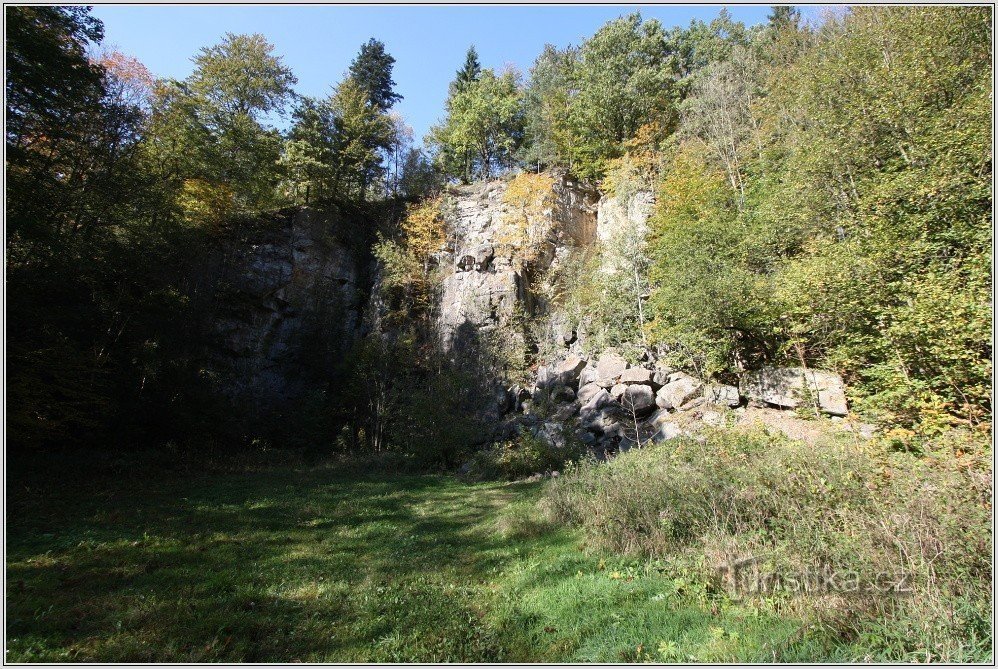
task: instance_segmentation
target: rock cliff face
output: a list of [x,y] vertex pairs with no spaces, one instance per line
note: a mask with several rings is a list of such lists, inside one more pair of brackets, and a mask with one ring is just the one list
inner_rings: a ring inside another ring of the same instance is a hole
[[364,258],[333,235],[343,217],[335,213],[303,209],[292,212],[283,212],[257,222],[241,239],[228,240],[215,264],[214,291],[215,308],[210,328],[216,341],[209,352],[210,366],[217,375],[226,394],[246,408],[266,408],[297,399],[318,379],[332,371],[357,336],[366,295]]
[[[684,420],[716,425],[724,409],[811,406],[830,415],[848,414],[842,380],[835,374],[817,370],[771,369],[745,373],[740,387],[708,383],[669,368],[649,349],[635,365],[611,350],[584,353],[585,332],[575,332],[556,304],[547,303],[550,277],[576,252],[592,248],[602,263],[592,271],[612,274],[629,254],[640,251],[655,202],[650,193],[638,193],[624,202],[603,196],[564,176],[529,175],[516,179],[449,188],[444,199],[445,245],[434,257],[440,282],[436,326],[441,345],[459,359],[466,344],[496,332],[501,340],[519,337],[516,322],[527,321],[537,347],[519,361],[538,363],[527,379],[514,382],[481,368],[489,404],[481,417],[494,426],[497,439],[524,427],[558,442],[568,428],[596,453],[611,453],[650,440],[670,438],[688,431]],[[305,209],[273,216],[242,230],[242,238],[224,244],[211,278],[214,308],[210,320],[216,343],[209,354],[210,366],[231,399],[251,410],[262,411],[299,401],[306,393],[329,386],[352,344],[383,307],[372,296],[369,277],[380,274],[367,255],[342,240],[364,235],[335,234],[358,224],[346,215]],[[461,358],[475,365],[479,358]]]
[[459,345],[462,337],[487,333],[506,323],[519,312],[528,317],[541,315],[547,307],[533,285],[543,274],[567,256],[573,249],[592,244],[596,237],[596,193],[577,182],[559,175],[553,179],[553,195],[543,208],[528,214],[505,197],[509,183],[498,181],[453,188],[448,192],[445,210],[448,239],[446,248],[436,257],[443,271],[438,324],[441,340],[448,349]]

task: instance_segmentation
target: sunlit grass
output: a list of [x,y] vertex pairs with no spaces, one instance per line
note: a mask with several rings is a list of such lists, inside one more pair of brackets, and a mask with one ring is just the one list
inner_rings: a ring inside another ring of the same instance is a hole
[[801,624],[690,591],[657,571],[585,553],[578,533],[551,525],[536,508],[542,484],[468,484],[444,476],[349,476],[333,468],[286,468],[254,473],[94,483],[13,490],[8,531],[8,661],[617,661],[760,660],[820,653],[817,648],[780,646]]

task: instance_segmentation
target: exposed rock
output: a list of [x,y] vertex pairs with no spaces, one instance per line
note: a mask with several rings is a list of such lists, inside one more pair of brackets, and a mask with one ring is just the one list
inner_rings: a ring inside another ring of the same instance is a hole
[[645,423],[650,427],[650,440],[657,442],[663,441],[683,435],[684,433],[683,429],[672,419],[672,415],[666,409],[659,409],[649,416]]
[[563,385],[558,385],[551,390],[550,399],[555,402],[572,402],[575,398],[575,393],[570,387]]
[[[646,191],[641,191],[624,200],[614,196],[605,196],[599,200],[597,211],[597,238],[611,249],[618,245],[614,242],[621,239],[644,239],[648,229],[647,222],[653,210],[655,201],[653,194]],[[612,274],[622,267],[626,268],[628,259],[619,254],[609,253],[604,257],[600,267],[601,272]]]
[[682,373],[677,373],[670,376],[671,381],[663,386],[656,394],[656,404],[662,409],[681,409],[700,396],[703,386],[702,382]]
[[610,432],[622,431],[624,427],[620,424],[625,420],[625,414],[620,405],[612,402],[608,402],[597,410],[580,414],[580,419],[585,427],[603,434]]
[[515,412],[520,411],[521,407],[523,401],[530,399],[532,395],[531,390],[519,386],[515,386],[510,389],[510,404],[512,405],[511,410]]
[[563,361],[538,369],[538,386],[545,387],[559,385],[571,387],[577,387],[580,373],[587,365],[586,361],[576,355],[571,355]]
[[556,421],[548,421],[541,425],[537,435],[539,437],[555,448],[564,448],[567,442],[562,424]]
[[526,276],[538,276],[564,259],[570,248],[592,244],[596,235],[596,196],[591,190],[563,175],[554,175],[553,194],[551,207],[529,216],[525,224],[526,246],[538,253],[525,262],[515,255],[516,249],[495,246],[495,240],[508,236],[509,220],[521,220],[522,213],[503,200],[508,183],[497,181],[447,188],[444,212],[448,236],[445,246],[438,255],[441,267],[454,268],[442,278],[438,326],[442,342],[447,349],[460,349],[482,335],[509,322],[518,312],[534,315],[543,310],[542,300],[529,284]]
[[619,379],[619,383],[624,384],[642,384],[649,385],[652,381],[652,375],[650,371],[644,368],[638,367],[634,367],[626,369],[622,372]]
[[632,411],[640,416],[651,412],[656,407],[655,394],[649,385],[627,385],[624,391],[620,398],[620,402],[628,411]]
[[224,392],[242,405],[259,413],[295,401],[305,392],[329,383],[322,371],[339,363],[361,331],[362,296],[367,282],[367,269],[348,243],[328,232],[341,226],[344,215],[334,210],[322,211],[308,208],[279,212],[240,229],[240,236],[219,243],[218,256],[206,264],[205,293],[214,290],[217,309],[211,318],[216,341],[207,350],[208,365],[215,373]]
[[580,374],[579,380],[580,386],[592,384],[596,382],[598,378],[597,370],[595,365],[591,360]]
[[609,392],[611,397],[615,400],[619,401],[621,397],[624,393],[628,386],[622,383],[618,383],[611,387]]
[[475,264],[474,269],[481,272],[487,270],[490,262],[494,256],[494,249],[492,245],[488,244],[483,244],[478,247],[475,252],[474,261]]
[[558,408],[552,415],[553,419],[562,423],[567,421],[578,413],[581,406],[578,401],[574,401]]
[[580,413],[585,416],[601,409],[612,402],[610,394],[604,389],[600,388],[598,392],[590,396],[589,400],[584,403],[580,409]]
[[601,391],[604,391],[597,383],[589,383],[584,385],[581,385],[577,393],[577,399],[584,404]]
[[781,368],[769,367],[743,374],[740,383],[740,390],[750,401],[772,405],[783,408],[793,409],[806,404],[809,400],[816,403],[820,410],[831,415],[846,416],[848,411],[843,382],[840,376],[832,372],[819,370],[806,370],[802,368]]
[[673,372],[673,370],[667,367],[661,367],[657,366],[652,373],[652,383],[657,386],[663,386],[669,382],[669,377]]
[[627,361],[613,350],[606,350],[600,357],[597,363],[595,382],[605,388],[609,388],[616,383],[622,373],[627,369],[628,365]]
[[729,385],[717,384],[710,384],[705,387],[703,391],[703,397],[707,403],[734,408],[740,406],[740,396],[738,388]]

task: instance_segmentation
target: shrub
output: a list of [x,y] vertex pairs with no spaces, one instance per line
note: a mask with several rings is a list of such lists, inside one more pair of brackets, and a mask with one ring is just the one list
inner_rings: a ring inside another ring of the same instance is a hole
[[561,470],[567,464],[578,460],[583,455],[583,447],[567,438],[565,447],[553,446],[543,439],[523,430],[517,439],[499,443],[489,449],[478,452],[470,459],[466,477],[476,481],[495,480],[515,480],[535,474]]
[[[907,578],[912,597],[893,597],[869,591],[850,598],[826,592],[795,598],[774,594],[781,604],[833,618],[848,634],[863,633],[896,617],[914,630],[903,653],[887,648],[888,638],[881,633],[885,657],[914,657],[922,646],[933,657],[964,657],[964,642],[983,619],[990,620],[991,552],[990,471],[986,446],[974,454],[967,434],[954,431],[921,443],[922,455],[875,446],[832,440],[818,448],[768,434],[716,431],[703,440],[681,439],[626,453],[606,465],[584,462],[568,468],[549,488],[548,505],[555,520],[583,527],[590,544],[602,550],[659,557],[679,571],[692,569],[706,582],[720,586],[723,566],[748,557],[760,557],[763,572],[779,574],[852,573],[865,580],[884,573]],[[962,444],[955,457],[950,443]]]

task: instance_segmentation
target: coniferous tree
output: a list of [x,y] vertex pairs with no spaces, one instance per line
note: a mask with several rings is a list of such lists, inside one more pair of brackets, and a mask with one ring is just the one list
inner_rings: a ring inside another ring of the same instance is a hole
[[376,39],[372,38],[362,46],[356,58],[352,61],[349,71],[349,75],[366,93],[369,104],[385,111],[391,108],[395,102],[402,100],[402,96],[394,91],[395,82],[391,79],[395,59],[385,51],[384,44]]
[[466,59],[464,65],[456,73],[455,79],[451,85],[451,93],[460,92],[464,90],[468,85],[478,80],[481,74],[481,67],[475,46],[471,45],[466,54]]

